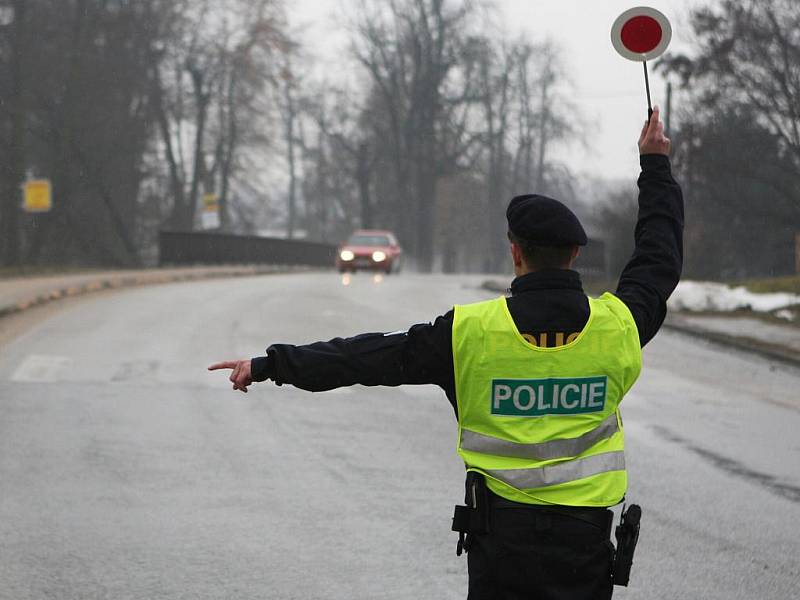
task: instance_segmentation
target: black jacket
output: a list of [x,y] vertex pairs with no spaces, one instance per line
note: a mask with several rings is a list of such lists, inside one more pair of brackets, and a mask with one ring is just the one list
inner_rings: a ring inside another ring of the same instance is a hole
[[[267,356],[252,358],[251,368],[254,381],[273,380],[279,384],[287,383],[308,391],[322,391],[355,384],[394,386],[405,384],[435,384],[440,386],[456,410],[452,346],[453,310],[432,322],[414,325],[407,332],[394,334],[369,333],[299,346],[276,343],[267,349]],[[641,159],[642,172],[639,178],[639,211],[635,234],[635,252],[620,276],[616,294],[629,308],[636,322],[642,347],[656,334],[666,316],[666,301],[679,281],[682,265],[683,205],[681,189],[671,175],[669,158],[659,155],[643,155]],[[519,331],[538,345],[549,346],[560,345],[569,341],[569,336],[582,330],[588,320],[589,306],[578,273],[571,270],[554,269],[534,272],[517,278],[512,282],[508,307]]]

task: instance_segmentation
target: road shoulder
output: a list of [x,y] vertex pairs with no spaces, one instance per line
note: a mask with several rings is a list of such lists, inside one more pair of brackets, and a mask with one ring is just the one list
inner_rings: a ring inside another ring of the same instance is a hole
[[0,318],[24,311],[36,306],[63,299],[111,289],[225,277],[240,277],[290,272],[298,269],[289,267],[270,265],[223,265],[219,266],[202,266],[178,268],[162,268],[82,273],[41,277],[24,277],[0,279]]
[[131,287],[217,278],[245,277],[289,272],[303,269],[266,265],[250,265],[151,269],[74,273],[62,275],[4,278],[0,279],[0,349],[43,320],[91,295],[107,294]]

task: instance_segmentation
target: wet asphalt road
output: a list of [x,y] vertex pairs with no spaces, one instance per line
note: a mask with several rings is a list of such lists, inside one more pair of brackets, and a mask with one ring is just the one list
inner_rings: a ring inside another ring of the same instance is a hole
[[[448,531],[453,504],[461,501],[464,471],[454,451],[456,429],[452,409],[436,387],[350,388],[317,395],[261,383],[247,395],[229,390],[224,377],[204,371],[212,360],[258,355],[271,342],[303,342],[366,331],[391,331],[434,318],[455,303],[484,299],[476,277],[390,277],[380,281],[361,273],[346,285],[333,273],[258,277],[156,286],[89,298],[63,309],[0,350],[0,599],[138,599],[175,598],[362,599],[465,598],[467,561],[455,557],[455,536]],[[643,375],[624,405],[631,487],[628,496],[644,506],[643,529],[630,589],[617,588],[616,599],[788,599],[800,597],[800,371],[664,331],[646,350]]]

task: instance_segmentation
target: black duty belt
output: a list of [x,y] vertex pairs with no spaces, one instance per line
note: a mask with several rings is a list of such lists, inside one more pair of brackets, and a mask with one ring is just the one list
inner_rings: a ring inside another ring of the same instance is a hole
[[452,529],[460,534],[456,552],[460,556],[463,550],[469,550],[471,543],[471,535],[489,533],[491,525],[490,511],[497,509],[511,509],[533,511],[540,511],[542,515],[562,517],[588,524],[598,529],[610,538],[614,514],[606,508],[582,507],[574,507],[559,505],[538,505],[515,502],[498,496],[489,490],[482,475],[469,471],[466,480],[465,506],[455,506]]
[[489,491],[489,503],[492,508],[503,509],[517,509],[539,511],[544,513],[566,517],[585,522],[607,532],[610,536],[613,519],[613,514],[609,509],[590,507],[576,507],[561,505],[543,505],[520,503],[503,498]]

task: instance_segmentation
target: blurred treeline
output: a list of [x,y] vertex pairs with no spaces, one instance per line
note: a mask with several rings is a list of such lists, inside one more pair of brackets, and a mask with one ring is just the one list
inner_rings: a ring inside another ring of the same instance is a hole
[[[280,63],[276,57],[286,48],[280,11],[271,0],[8,0],[0,4],[0,87],[2,94],[0,161],[2,168],[2,254],[5,264],[92,264],[129,266],[148,262],[158,227],[189,229],[196,226],[198,202],[203,193],[216,192],[224,206],[233,198],[235,176],[247,167],[245,148],[261,142],[262,93],[276,80]],[[30,216],[20,212],[20,183],[28,177],[46,177],[52,181],[54,201],[51,213]],[[237,205],[222,211],[222,227],[229,228],[232,215],[246,207]]]
[[[559,49],[548,41],[505,36],[491,7],[471,0],[352,0],[337,26],[348,36],[348,51],[319,65],[298,40],[278,0],[0,0],[0,187],[0,260],[6,264],[87,264],[133,266],[153,262],[158,229],[201,229],[202,197],[214,195],[220,206],[219,229],[233,233],[281,235],[338,243],[356,227],[393,228],[418,269],[499,271],[507,267],[504,208],[511,195],[535,190],[574,204],[605,243],[611,272],[618,271],[631,252],[636,188],[580,179],[555,157],[558,144],[575,144],[581,138]],[[675,170],[687,197],[686,274],[694,277],[734,278],[786,273],[794,270],[793,237],[800,228],[800,3],[791,0],[721,1],[691,17],[696,42],[686,56],[669,54],[657,67],[678,86],[671,118]],[[47,177],[53,181],[54,207],[51,213],[30,216],[21,212],[19,185],[28,177]]]
[[688,92],[689,102],[680,108],[674,133],[676,173],[685,188],[686,201],[686,272],[694,277],[729,279],[787,274],[795,272],[795,236],[800,233],[800,3],[795,0],[724,0],[716,7],[696,11],[691,18],[697,45],[688,56],[673,55],[662,63],[663,71],[679,79],[680,85]]
[[[292,34],[278,0],[0,0],[0,48],[2,203],[2,256],[4,263],[137,265],[151,261],[158,228],[199,229],[201,200],[207,193],[219,197],[221,230],[242,233],[267,233],[338,242],[355,227],[394,228],[412,261],[427,271],[439,260],[444,269],[496,269],[505,263],[503,208],[512,193],[534,189],[569,197],[572,183],[567,169],[551,159],[552,146],[572,134],[557,50],[546,42],[507,39],[489,24],[495,15],[481,4],[451,0],[354,1],[343,20],[351,41],[339,71],[318,73]],[[20,212],[20,183],[31,176],[52,179],[55,206],[49,214],[29,215]]]

